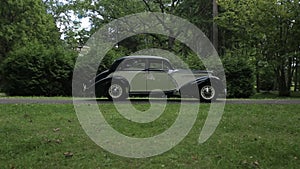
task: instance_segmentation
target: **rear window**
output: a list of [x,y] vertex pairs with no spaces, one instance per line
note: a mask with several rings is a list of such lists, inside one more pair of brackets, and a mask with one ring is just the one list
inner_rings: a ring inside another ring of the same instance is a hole
[[161,60],[155,59],[156,60],[152,59],[154,60],[150,60],[149,67],[150,70],[168,70],[172,69],[171,65],[166,61],[165,60]]

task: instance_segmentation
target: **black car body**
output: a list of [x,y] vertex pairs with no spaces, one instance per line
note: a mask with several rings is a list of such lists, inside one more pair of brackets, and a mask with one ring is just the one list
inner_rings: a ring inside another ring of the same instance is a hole
[[199,98],[204,101],[211,101],[216,99],[220,93],[225,91],[221,81],[218,77],[214,76],[208,71],[194,71],[178,69],[173,68],[168,59],[156,56],[126,56],[116,60],[109,69],[99,74],[87,84],[83,84],[84,90],[86,92],[93,88],[94,88],[97,97],[104,96],[113,99],[123,99],[129,96],[140,95],[162,95],[171,96],[192,97]]

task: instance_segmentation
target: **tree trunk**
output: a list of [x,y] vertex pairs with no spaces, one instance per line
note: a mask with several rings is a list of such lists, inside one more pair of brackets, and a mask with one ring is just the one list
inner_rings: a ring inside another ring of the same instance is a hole
[[[216,50],[218,51],[218,29],[217,25],[213,20],[213,44]],[[213,19],[218,16],[218,6],[216,0],[213,0]]]
[[294,89],[295,93],[297,91],[299,91],[299,60],[300,59],[296,58],[295,71],[295,76],[294,83],[295,87],[294,85]]
[[256,92],[259,93],[260,93],[260,78],[259,69],[258,60],[256,63]]
[[169,50],[173,50],[174,45],[175,41],[175,38],[170,36],[168,39],[168,48]]
[[293,71],[292,66],[293,62],[293,58],[291,56],[288,61],[288,65],[287,76],[287,86],[289,89],[290,91],[290,87],[292,86],[292,84]]
[[288,84],[285,72],[284,66],[279,66],[277,69],[276,75],[277,73],[278,84],[279,96],[282,96],[287,97],[285,96],[290,96],[290,86],[288,86]]

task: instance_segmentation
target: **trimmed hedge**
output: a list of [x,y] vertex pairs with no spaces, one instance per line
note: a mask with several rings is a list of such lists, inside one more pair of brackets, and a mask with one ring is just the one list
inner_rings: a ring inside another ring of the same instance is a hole
[[71,51],[67,51],[60,47],[56,48],[52,47],[48,48],[38,43],[30,43],[28,45],[13,51],[9,55],[4,61],[1,66],[2,84],[3,91],[8,95],[31,96],[60,96],[71,95],[72,91],[71,87],[72,83],[72,76],[73,68],[74,64],[75,52]]

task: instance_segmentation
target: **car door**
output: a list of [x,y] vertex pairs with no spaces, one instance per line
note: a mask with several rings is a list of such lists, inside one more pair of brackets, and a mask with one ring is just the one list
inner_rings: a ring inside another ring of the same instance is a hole
[[164,60],[162,59],[149,59],[147,76],[147,91],[149,92],[155,90],[170,91],[176,89],[176,81],[169,75],[169,71],[171,68],[170,64]]
[[146,67],[146,59],[140,58],[133,58],[129,59],[125,59],[116,70],[115,77],[116,75],[124,77],[129,83],[130,85],[130,92],[146,92],[146,73],[147,75]]

